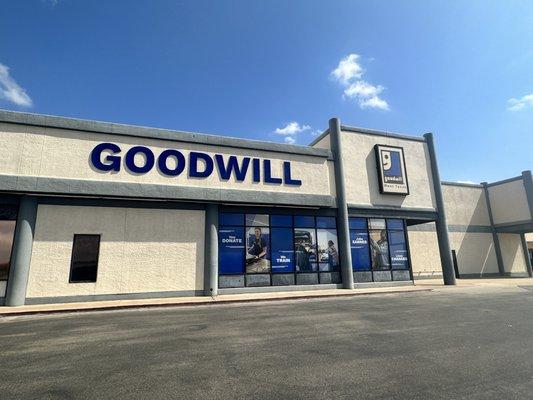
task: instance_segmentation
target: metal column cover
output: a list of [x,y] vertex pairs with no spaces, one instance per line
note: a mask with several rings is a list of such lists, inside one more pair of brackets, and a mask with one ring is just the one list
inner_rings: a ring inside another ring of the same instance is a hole
[[354,287],[351,254],[347,203],[345,189],[343,160],[342,156],[340,120],[336,118],[329,119],[329,126],[331,149],[334,158],[337,207],[337,214],[339,234],[339,245],[341,266],[341,270],[343,287],[347,289],[353,289]]
[[531,261],[528,248],[527,242],[524,233],[521,233],[520,236],[521,238],[521,242],[523,250],[526,265],[526,269],[529,277],[533,277],[533,273]]
[[205,265],[204,292],[206,296],[218,296],[218,205],[214,204],[209,204],[206,206],[205,217],[205,242],[204,261]]
[[29,274],[32,249],[37,211],[37,198],[29,196],[22,196],[20,203],[13,244],[9,274],[5,299],[5,306],[20,306],[25,304],[26,292]]
[[432,175],[437,211],[436,228],[438,240],[439,250],[442,268],[444,284],[447,285],[455,285],[456,281],[450,247],[445,210],[440,177],[436,155],[433,134],[431,133],[423,134],[427,144],[430,159]]

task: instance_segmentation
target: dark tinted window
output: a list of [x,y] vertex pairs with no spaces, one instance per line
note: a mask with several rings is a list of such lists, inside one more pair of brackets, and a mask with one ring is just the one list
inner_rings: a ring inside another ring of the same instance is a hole
[[317,228],[323,228],[336,229],[336,221],[335,217],[317,217],[316,220]]
[[365,218],[349,218],[349,228],[351,229],[366,230],[367,228],[367,222]]
[[290,215],[272,215],[270,216],[271,226],[274,227],[292,227],[292,216]]
[[222,213],[220,214],[219,215],[219,225],[241,226],[244,225],[244,214],[228,213]]
[[100,240],[100,235],[74,235],[70,276],[70,282],[96,282]]
[[11,256],[11,252],[16,221],[1,220],[0,223],[0,281],[7,280],[8,278],[9,269]]
[[310,228],[314,228],[315,226],[315,220],[313,216],[295,216],[294,219],[294,227]]
[[404,229],[403,220],[399,219],[391,219],[387,220],[387,228],[390,230],[402,230]]

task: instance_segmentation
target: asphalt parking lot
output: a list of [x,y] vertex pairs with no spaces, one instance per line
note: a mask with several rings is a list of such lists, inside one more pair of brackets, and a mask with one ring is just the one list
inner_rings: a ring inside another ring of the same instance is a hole
[[369,399],[532,399],[533,392],[533,286],[509,287],[458,288],[412,293],[245,304],[130,310],[0,318],[0,399],[4,399]]

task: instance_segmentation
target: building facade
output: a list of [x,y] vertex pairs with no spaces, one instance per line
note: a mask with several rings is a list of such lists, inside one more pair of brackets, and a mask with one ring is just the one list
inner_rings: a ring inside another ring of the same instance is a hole
[[200,134],[23,113],[0,110],[0,303],[10,305],[115,299],[210,295],[242,292],[341,287],[350,289],[372,285],[412,284],[414,278],[440,276],[449,285],[462,276],[532,276],[526,233],[533,231],[533,186],[530,170],[507,181],[469,185],[441,181],[432,134],[416,137],[344,126],[332,118],[326,131],[308,146],[296,146]]

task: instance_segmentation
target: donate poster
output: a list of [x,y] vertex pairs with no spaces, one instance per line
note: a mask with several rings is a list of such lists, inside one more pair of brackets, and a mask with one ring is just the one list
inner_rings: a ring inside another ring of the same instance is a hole
[[244,257],[245,253],[244,232],[244,227],[221,227],[219,230],[219,274],[244,274]]

